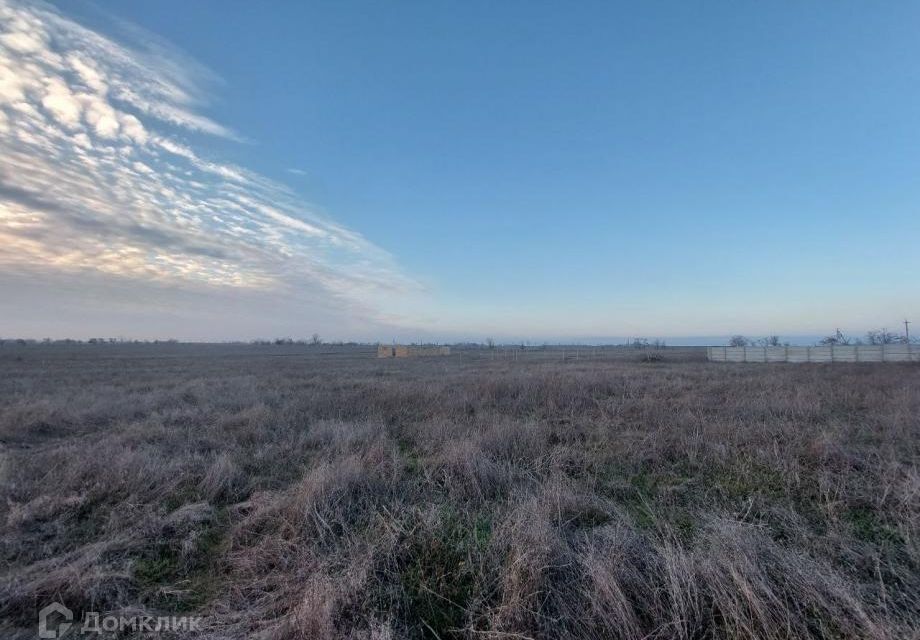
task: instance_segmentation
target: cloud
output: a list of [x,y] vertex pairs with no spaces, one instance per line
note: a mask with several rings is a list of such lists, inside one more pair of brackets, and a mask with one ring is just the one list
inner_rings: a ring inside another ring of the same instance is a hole
[[155,285],[159,290],[209,291],[220,299],[244,299],[247,291],[291,297],[309,291],[310,303],[371,319],[388,317],[381,300],[418,291],[418,285],[395,265],[392,257],[356,233],[307,208],[289,188],[245,168],[218,161],[187,141],[194,133],[235,138],[233,131],[196,111],[206,102],[196,80],[214,81],[213,75],[154,37],[134,29],[142,47],[131,49],[80,25],[39,1],[0,0],[0,270],[54,278],[102,277],[140,288]]
[[306,176],[309,174],[306,171],[298,168],[289,168],[285,170],[291,174],[299,176]]

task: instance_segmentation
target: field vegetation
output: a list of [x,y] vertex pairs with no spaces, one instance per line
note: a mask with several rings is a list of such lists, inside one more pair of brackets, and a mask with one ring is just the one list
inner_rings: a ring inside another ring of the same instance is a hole
[[37,609],[57,599],[75,611],[203,615],[206,638],[879,638],[917,638],[920,621],[920,366],[899,364],[765,365],[706,363],[702,351],[664,348],[650,358],[632,349],[586,351],[577,358],[501,357],[482,351],[421,360],[376,360],[372,349],[309,346],[77,345],[4,345],[0,355],[0,634],[34,638]]

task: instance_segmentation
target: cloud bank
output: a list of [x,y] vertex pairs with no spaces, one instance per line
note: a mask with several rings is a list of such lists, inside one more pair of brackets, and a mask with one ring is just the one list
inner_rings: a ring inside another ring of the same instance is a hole
[[[80,307],[79,288],[85,284],[95,312],[109,304],[115,311],[126,303],[141,316],[146,308],[154,316],[170,306],[168,291],[182,291],[182,305],[199,324],[184,335],[208,337],[202,322],[221,318],[221,301],[233,301],[234,314],[250,314],[254,323],[247,333],[245,322],[235,322],[235,336],[212,330],[210,337],[244,337],[279,327],[278,314],[289,314],[290,327],[304,326],[317,318],[332,326],[371,327],[389,322],[385,300],[416,292],[419,285],[400,271],[390,256],[356,233],[310,210],[285,186],[249,170],[212,159],[188,140],[211,136],[238,139],[236,132],[200,113],[204,100],[198,84],[210,72],[162,44],[135,50],[84,27],[44,3],[0,0],[0,269],[4,274],[0,282],[8,301],[29,287],[29,305],[44,306],[34,299],[47,287],[46,309],[56,299]],[[246,299],[274,306],[272,323],[257,323],[267,310],[247,308]],[[206,300],[209,307],[195,309],[195,300]],[[16,310],[25,325],[29,314]],[[181,318],[181,308],[173,308],[174,318]],[[148,289],[157,295],[136,295]],[[32,318],[41,325],[48,318]]]

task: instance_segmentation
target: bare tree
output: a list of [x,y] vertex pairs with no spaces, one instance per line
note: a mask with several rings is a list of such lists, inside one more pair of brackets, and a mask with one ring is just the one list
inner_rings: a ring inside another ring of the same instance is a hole
[[781,346],[781,344],[779,336],[771,335],[757,340],[757,344],[761,346],[768,347],[776,347]]
[[310,344],[315,345],[319,345],[322,343],[320,335],[317,333],[313,333],[310,340]]
[[898,343],[902,341],[901,337],[894,333],[887,330],[887,328],[882,328],[868,331],[866,335],[867,341],[870,345],[882,345]]
[[486,345],[488,349],[494,349],[495,345],[493,338],[489,337],[487,338],[486,339]]
[[747,346],[751,343],[745,336],[739,335],[733,335],[729,340],[728,346],[733,347],[742,347]]
[[649,341],[645,338],[635,338],[632,343],[632,347],[638,349],[649,348]]
[[828,346],[841,345],[849,345],[853,342],[851,338],[842,333],[838,327],[834,334],[826,337],[819,341],[820,345]]

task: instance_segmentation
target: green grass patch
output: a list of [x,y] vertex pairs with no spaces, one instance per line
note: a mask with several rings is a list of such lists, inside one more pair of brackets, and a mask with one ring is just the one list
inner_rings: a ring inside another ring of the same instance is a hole
[[164,611],[186,612],[198,609],[208,601],[216,589],[218,570],[217,564],[222,552],[227,523],[225,512],[220,512],[215,518],[196,532],[193,552],[183,555],[181,551],[182,539],[161,539],[136,560],[134,567],[134,576],[144,601],[153,606]]
[[844,518],[848,522],[855,537],[863,541],[875,544],[896,543],[904,543],[901,535],[897,530],[882,521],[874,510],[866,506],[848,507],[844,513]]
[[721,495],[733,502],[747,499],[753,496],[760,496],[769,501],[779,501],[788,495],[786,484],[783,477],[779,471],[756,462],[743,460],[738,464],[728,467],[719,467],[712,469],[704,475],[706,484],[719,491]]
[[469,519],[445,510],[438,528],[412,539],[409,545],[405,564],[400,574],[400,583],[406,599],[407,619],[417,622],[422,637],[443,638],[459,634],[455,631],[464,627],[466,611],[475,595],[481,568],[479,560],[487,547],[492,532],[491,519],[481,514]]

